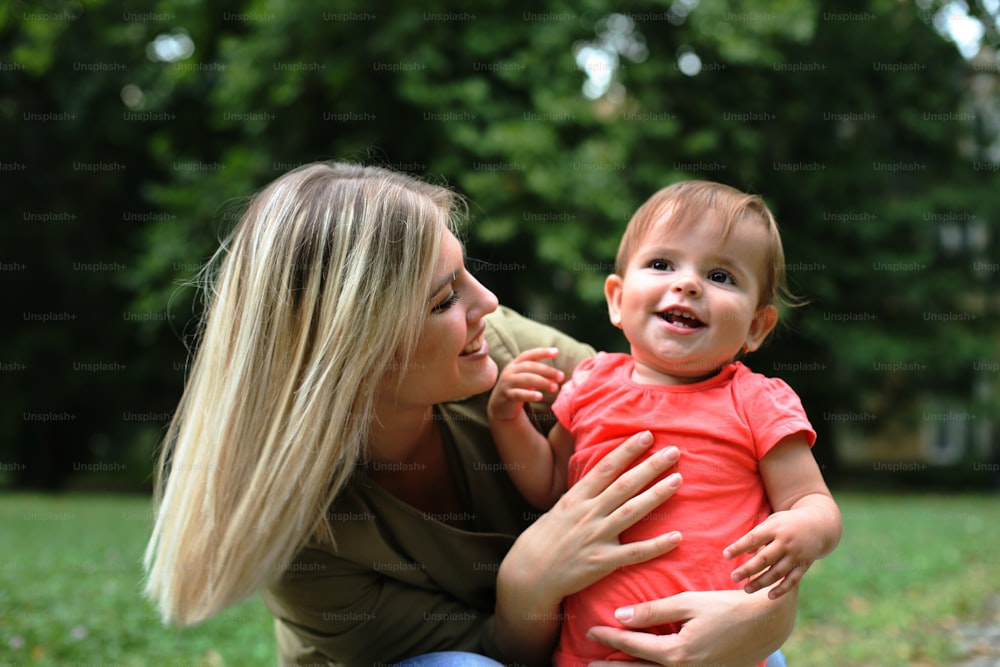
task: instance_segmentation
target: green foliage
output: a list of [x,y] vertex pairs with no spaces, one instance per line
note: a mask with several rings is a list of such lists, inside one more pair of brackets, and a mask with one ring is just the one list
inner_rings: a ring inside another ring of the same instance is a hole
[[[601,287],[630,214],[656,189],[683,178],[710,178],[763,194],[782,225],[791,283],[811,304],[788,313],[786,330],[750,364],[790,380],[814,416],[878,404],[886,421],[931,393],[966,399],[983,374],[973,364],[997,360],[997,233],[996,164],[987,159],[999,123],[995,117],[995,69],[974,69],[931,24],[940,8],[878,0],[841,4],[763,0],[739,4],[716,1],[635,4],[626,19],[612,17],[619,8],[598,0],[582,4],[482,3],[474,10],[443,0],[419,7],[396,0],[331,10],[298,0],[214,3],[162,0],[140,12],[107,2],[48,3],[44,12],[16,2],[0,24],[0,71],[3,162],[24,167],[1,173],[12,222],[3,230],[6,261],[25,268],[0,275],[12,303],[3,360],[25,368],[5,373],[1,460],[27,466],[13,471],[24,484],[56,483],[74,460],[115,459],[138,430],[127,414],[169,415],[180,393],[186,350],[178,339],[193,331],[194,291],[179,288],[213,252],[247,196],[284,171],[303,162],[330,158],[382,164],[451,185],[471,202],[468,250],[479,276],[503,301],[605,349],[624,349],[619,332],[607,323]],[[159,38],[179,49],[188,38],[194,50],[175,61],[150,59]],[[588,73],[579,66],[574,51],[589,45],[611,59]],[[591,75],[609,74],[608,93],[590,100],[581,88]],[[120,371],[79,372],[73,361],[120,364]],[[915,363],[918,372],[873,372],[879,363]],[[76,319],[40,322],[24,316],[56,313]],[[39,421],[24,415],[73,415],[73,419]],[[984,41],[995,47],[996,31],[990,28]],[[941,239],[965,239],[953,249]]]

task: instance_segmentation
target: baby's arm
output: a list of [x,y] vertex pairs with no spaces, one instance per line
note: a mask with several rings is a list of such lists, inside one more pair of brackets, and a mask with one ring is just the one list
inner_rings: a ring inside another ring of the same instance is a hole
[[506,469],[522,495],[533,505],[541,509],[549,509],[567,488],[566,471],[573,444],[570,434],[558,423],[553,427],[548,439],[536,430],[524,409],[524,403],[543,400],[542,390],[555,393],[565,376],[561,371],[540,361],[558,356],[557,348],[535,348],[523,352],[503,369],[491,394],[488,404],[488,416],[493,437]]
[[841,539],[842,525],[840,512],[823,479],[805,437],[801,434],[787,437],[772,449],[760,462],[760,471],[774,512],[764,521],[724,550],[724,557],[730,559],[745,553],[755,553],[753,557],[732,573],[732,580],[738,581],[758,575],[744,586],[749,594],[783,580],[768,595],[774,599],[793,589],[813,562],[831,552]]

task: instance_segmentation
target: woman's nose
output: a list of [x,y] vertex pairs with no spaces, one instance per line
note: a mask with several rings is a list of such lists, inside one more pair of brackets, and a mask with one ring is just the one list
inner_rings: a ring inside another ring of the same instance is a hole
[[499,303],[498,299],[494,293],[488,289],[472,276],[469,276],[473,286],[473,302],[468,309],[467,316],[470,321],[475,321],[495,311],[498,307]]

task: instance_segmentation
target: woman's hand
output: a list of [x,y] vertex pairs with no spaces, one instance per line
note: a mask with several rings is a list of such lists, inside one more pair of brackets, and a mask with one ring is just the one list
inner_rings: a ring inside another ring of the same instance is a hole
[[[592,628],[588,637],[637,658],[641,662],[596,662],[595,667],[637,667],[667,664],[678,667],[709,664],[730,667],[749,667],[760,663],[781,646],[793,629],[797,606],[797,588],[777,600],[770,600],[764,592],[749,595],[742,591],[731,590],[681,593],[667,598],[618,609],[615,616],[627,629],[603,626]],[[640,631],[644,628],[673,622],[682,622],[683,626],[678,634],[659,636]]]
[[540,663],[548,664],[561,622],[560,605],[563,598],[588,586],[616,568],[645,561],[668,552],[680,543],[681,535],[675,532],[622,545],[618,535],[673,495],[681,484],[680,475],[676,473],[654,482],[679,460],[679,451],[673,446],[651,456],[625,473],[626,468],[649,447],[653,440],[650,433],[644,432],[631,437],[605,457],[517,539],[498,570],[495,637],[507,660],[524,664]]

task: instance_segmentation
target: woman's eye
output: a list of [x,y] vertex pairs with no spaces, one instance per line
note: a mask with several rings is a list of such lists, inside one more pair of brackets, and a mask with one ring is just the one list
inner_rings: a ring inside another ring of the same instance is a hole
[[731,275],[727,272],[722,270],[714,270],[709,273],[707,277],[711,281],[721,283],[732,283],[734,282]]
[[442,312],[447,310],[457,303],[459,296],[458,292],[453,291],[450,296],[433,307],[431,312],[435,313]]

